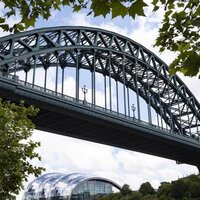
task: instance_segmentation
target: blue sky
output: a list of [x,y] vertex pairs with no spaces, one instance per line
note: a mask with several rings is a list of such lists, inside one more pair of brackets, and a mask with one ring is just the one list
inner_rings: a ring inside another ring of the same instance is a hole
[[[103,145],[89,142],[68,137],[59,136],[51,133],[47,133],[35,130],[32,138],[37,141],[41,141],[41,146],[38,151],[42,157],[42,161],[39,163],[35,161],[34,163],[45,167],[47,172],[63,172],[67,173],[76,172],[91,173],[95,175],[108,178],[122,185],[122,184],[126,183],[130,185],[132,189],[138,189],[142,182],[149,181],[156,189],[161,181],[171,181],[192,173],[197,173],[196,167],[183,164],[182,165],[178,165],[173,161],[144,154]],[[158,26],[163,14],[161,9],[157,14],[151,14],[150,10],[146,10],[148,17],[146,18],[136,18],[136,22],[127,16],[123,19],[119,17],[112,20],[110,16],[106,18],[101,17],[93,18],[93,16],[86,16],[88,11],[83,11],[79,13],[72,13],[72,11],[69,7],[68,9],[64,9],[60,12],[52,12],[52,17],[47,21],[39,19],[36,25],[36,28],[73,25],[78,26],[90,26],[110,30],[126,36],[140,43],[158,55],[168,64],[169,64],[176,55],[170,52],[159,53],[157,48],[153,48],[153,44],[157,34],[158,34]],[[200,91],[198,87],[200,84],[200,80],[196,78],[192,79],[180,76],[195,95],[200,102]],[[9,23],[14,23],[18,18],[17,16],[9,21]],[[73,78],[69,80],[69,84],[74,84]],[[2,4],[0,4],[0,14],[2,10]],[[18,197],[18,200],[21,199],[22,192]],[[29,181],[30,181],[34,178],[30,176]],[[5,32],[0,35],[5,35]]]

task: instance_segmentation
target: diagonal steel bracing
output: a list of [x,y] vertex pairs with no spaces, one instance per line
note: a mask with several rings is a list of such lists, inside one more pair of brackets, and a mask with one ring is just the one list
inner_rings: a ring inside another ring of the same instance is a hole
[[[75,98],[79,100],[80,76],[80,69],[88,70],[91,74],[92,105],[96,105],[96,74],[99,73],[104,77],[103,81],[105,101],[104,108],[113,110],[113,93],[115,93],[116,99],[116,110],[119,114],[119,84],[123,85],[120,98],[123,98],[123,109],[125,116],[130,117],[131,108],[129,104],[131,103],[130,91],[134,91],[136,96],[135,101],[137,116],[138,120],[141,120],[141,99],[146,102],[148,123],[153,124],[155,112],[157,116],[158,125],[161,129],[166,123],[166,127],[176,134],[192,138],[200,142],[200,104],[184,83],[175,75],[171,76],[168,71],[169,67],[160,59],[154,54],[144,47],[136,42],[128,38],[112,32],[94,28],[80,27],[55,27],[29,31],[0,38],[0,70],[1,76],[7,77],[10,75],[15,76],[22,70],[25,74],[24,82],[26,83],[32,75],[31,83],[34,87],[36,78],[35,70],[44,69],[44,92],[48,83],[48,72],[51,68],[55,68],[55,86],[54,93],[58,94],[58,82],[61,81],[61,96],[65,89],[64,81],[66,68],[75,68],[76,90],[76,94]],[[116,90],[112,86],[114,80]]]

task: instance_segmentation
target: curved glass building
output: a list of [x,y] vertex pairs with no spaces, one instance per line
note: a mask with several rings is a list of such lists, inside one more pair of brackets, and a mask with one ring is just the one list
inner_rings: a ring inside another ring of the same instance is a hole
[[41,176],[37,178],[32,182],[28,186],[24,194],[23,200],[90,200],[94,199],[97,195],[106,195],[112,193],[113,191],[120,190],[120,186],[112,181],[104,178],[90,176],[88,175],[76,173],[68,174],[68,175],[60,173],[49,173]]

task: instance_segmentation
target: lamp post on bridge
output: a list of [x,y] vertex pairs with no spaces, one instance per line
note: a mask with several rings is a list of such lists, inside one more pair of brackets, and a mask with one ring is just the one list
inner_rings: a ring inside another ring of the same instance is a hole
[[135,114],[136,108],[134,104],[133,105],[132,103],[131,108],[133,112],[133,122],[135,119]]
[[84,99],[83,103],[85,104],[87,102],[86,99],[86,95],[88,91],[88,89],[87,89],[85,84],[82,88],[82,92],[84,93]]

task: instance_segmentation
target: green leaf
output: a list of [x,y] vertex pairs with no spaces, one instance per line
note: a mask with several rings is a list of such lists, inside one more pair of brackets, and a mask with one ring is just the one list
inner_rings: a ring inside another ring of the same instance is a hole
[[129,9],[129,14],[134,20],[135,18],[136,15],[141,16],[145,16],[144,11],[144,7],[149,6],[142,0],[137,0],[133,3],[132,4]]
[[189,49],[190,48],[190,44],[188,43],[183,43],[185,42],[181,43],[182,44],[178,45],[178,51],[179,51],[182,52],[180,51],[185,51]]
[[80,5],[75,4],[73,7],[73,12],[77,12],[80,11],[81,7]]
[[59,8],[61,4],[61,0],[54,0],[55,3]]
[[195,26],[200,27],[200,17],[195,19],[191,22],[192,25]]
[[69,5],[70,1],[69,3],[69,0],[62,0],[62,5],[67,6],[65,5]]
[[170,4],[169,2],[168,9],[170,10],[175,8],[174,3],[175,2],[171,2]]
[[170,26],[170,24],[168,23],[164,23],[162,27],[162,31],[167,31]]
[[158,0],[153,0],[152,3],[155,7],[156,6],[158,2]]
[[0,26],[4,31],[8,32],[10,28],[8,24],[0,24]]
[[106,0],[93,0],[90,9],[91,7],[91,11],[92,9],[94,13],[94,16],[98,16],[103,15],[105,17],[109,12],[110,14],[110,8],[111,10],[109,2]]
[[112,1],[111,5],[110,6],[112,9],[112,18],[114,18],[118,16],[120,16],[125,17],[123,16],[127,15],[128,11],[128,8],[123,5],[123,4],[118,1]]
[[4,23],[5,22],[5,18],[0,17],[0,24]]
[[36,18],[34,17],[30,18],[26,18],[21,21],[21,23],[24,23],[26,28],[31,27],[29,26],[34,26],[36,21]]
[[188,56],[184,61],[180,70],[184,75],[188,76],[192,76],[196,75],[199,71],[200,61],[200,57],[196,52],[192,51],[193,52],[187,52]]
[[159,1],[163,4],[166,4],[166,0],[161,0]]
[[169,15],[174,11],[170,10],[165,13],[165,17],[169,17]]
[[153,12],[155,12],[161,7],[158,6],[154,6]]
[[20,23],[16,25],[16,29],[20,31],[22,31],[26,28],[21,24]]
[[184,7],[184,3],[177,3],[177,5],[180,9],[180,7]]

